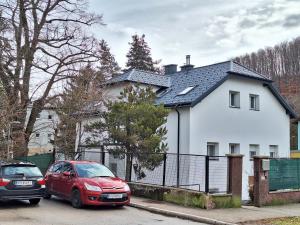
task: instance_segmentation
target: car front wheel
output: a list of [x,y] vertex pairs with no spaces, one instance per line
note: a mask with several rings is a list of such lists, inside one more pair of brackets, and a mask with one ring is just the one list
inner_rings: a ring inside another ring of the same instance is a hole
[[72,200],[71,198],[72,206],[75,208],[81,208],[82,206],[81,198],[80,193],[81,192],[77,189],[75,189],[74,191],[73,189],[72,196]]
[[29,201],[31,205],[35,205],[39,204],[40,200],[39,197],[38,199],[30,199]]

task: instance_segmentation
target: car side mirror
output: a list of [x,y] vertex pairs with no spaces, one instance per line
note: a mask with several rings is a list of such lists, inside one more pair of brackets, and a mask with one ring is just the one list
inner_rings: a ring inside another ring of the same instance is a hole
[[64,174],[62,175],[69,177],[71,176],[71,173],[67,171],[66,171],[62,173]]

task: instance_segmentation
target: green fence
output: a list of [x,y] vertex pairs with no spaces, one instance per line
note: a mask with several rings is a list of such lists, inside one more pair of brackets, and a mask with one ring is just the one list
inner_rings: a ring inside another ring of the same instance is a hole
[[272,191],[286,189],[300,189],[300,159],[270,159],[269,183],[269,190]]
[[42,154],[30,156],[17,158],[17,160],[28,162],[34,163],[40,169],[43,174],[45,174],[49,166],[53,161],[53,154],[51,153],[45,153],[47,154]]

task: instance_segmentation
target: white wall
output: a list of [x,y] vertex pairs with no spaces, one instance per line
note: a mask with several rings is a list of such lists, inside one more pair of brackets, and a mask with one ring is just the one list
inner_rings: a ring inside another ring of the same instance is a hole
[[[229,153],[229,143],[240,143],[240,153],[244,155],[243,168],[243,199],[248,199],[248,176],[253,174],[253,163],[249,158],[249,144],[260,144],[260,155],[269,155],[269,145],[278,145],[280,157],[289,157],[290,141],[289,117],[284,109],[269,90],[268,88],[264,87],[261,82],[251,80],[243,78],[233,78],[228,80],[198,104],[191,109],[190,118],[190,153],[195,154],[206,154],[207,148],[207,142],[219,142],[219,155],[224,155]],[[240,109],[229,107],[229,91],[240,91]],[[260,96],[260,111],[249,110],[249,94],[256,94]]]
[[[45,109],[40,112],[40,117],[36,119],[36,122],[35,122],[33,131],[30,137],[30,140],[28,146],[29,150],[29,154],[34,154],[38,153],[39,154],[52,152],[53,148],[53,144],[49,142],[51,141],[49,140],[54,140],[55,130],[59,122],[59,118],[57,114],[54,110],[49,109]],[[27,110],[27,116],[26,121],[28,120],[31,112],[31,108],[30,106]],[[48,115],[49,117],[50,114],[53,118],[49,119]],[[37,132],[39,135],[39,137],[36,137]],[[52,136],[47,136],[50,135]]]

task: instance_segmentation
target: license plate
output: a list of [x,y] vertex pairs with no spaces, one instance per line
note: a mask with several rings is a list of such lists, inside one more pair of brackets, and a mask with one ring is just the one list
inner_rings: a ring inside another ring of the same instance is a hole
[[124,196],[121,194],[108,194],[107,198],[110,199],[120,199]]
[[30,186],[34,183],[31,181],[16,181],[13,183],[17,186]]

